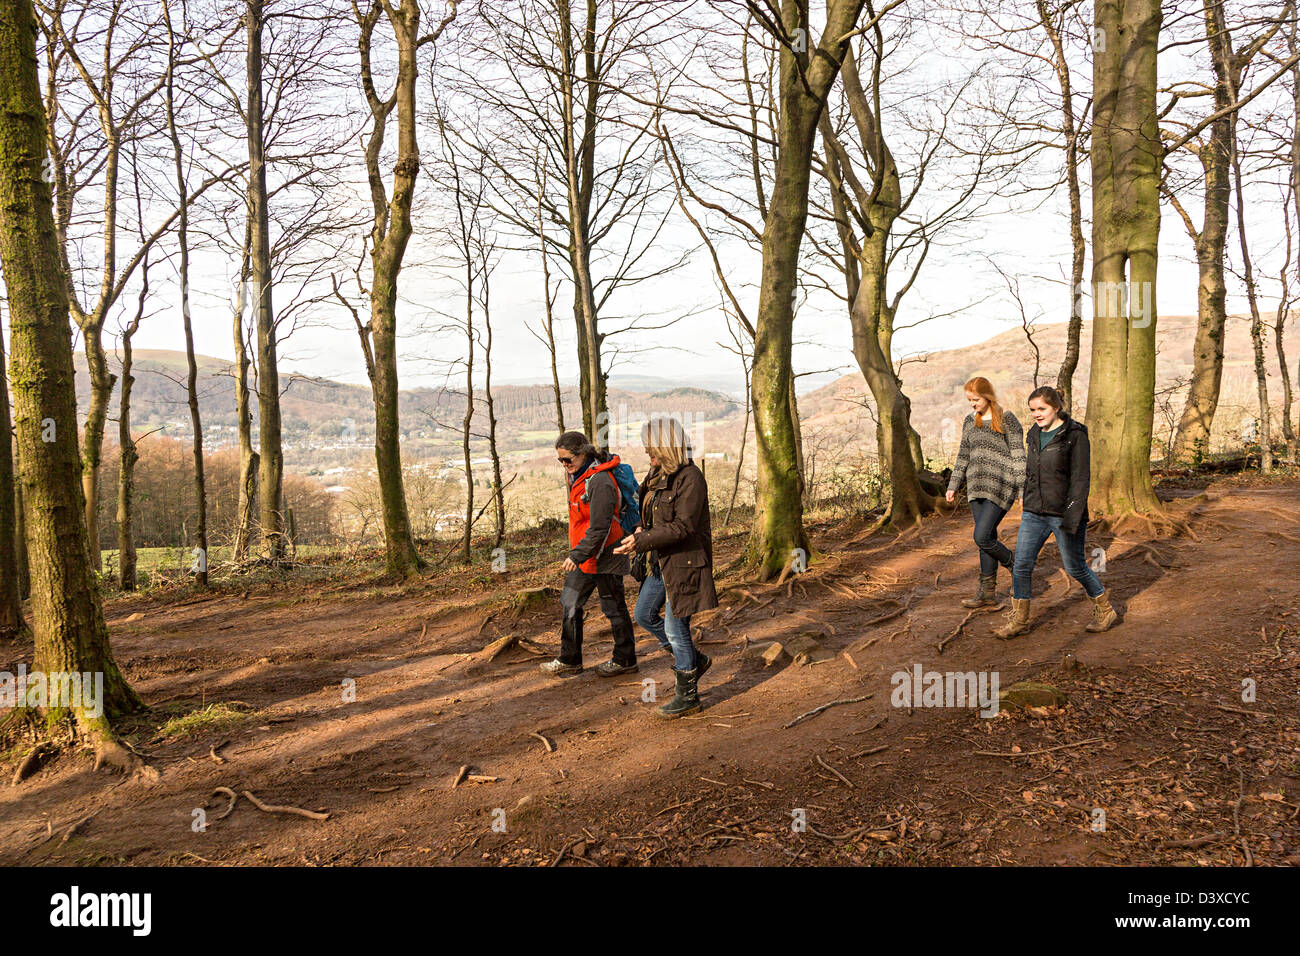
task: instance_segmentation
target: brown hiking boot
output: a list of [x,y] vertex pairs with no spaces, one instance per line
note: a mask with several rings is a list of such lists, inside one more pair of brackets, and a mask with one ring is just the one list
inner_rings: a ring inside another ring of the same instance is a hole
[[996,637],[1005,640],[1021,635],[1030,629],[1030,609],[1031,601],[1027,599],[1012,599],[1012,609],[1007,616],[1005,625],[994,632]]
[[996,574],[988,576],[980,575],[978,589],[975,597],[961,600],[962,607],[975,608],[996,604]]
[[1093,598],[1094,606],[1092,622],[1087,625],[1085,629],[1089,632],[1102,632],[1109,629],[1119,622],[1119,616],[1109,601],[1108,592],[1105,591]]

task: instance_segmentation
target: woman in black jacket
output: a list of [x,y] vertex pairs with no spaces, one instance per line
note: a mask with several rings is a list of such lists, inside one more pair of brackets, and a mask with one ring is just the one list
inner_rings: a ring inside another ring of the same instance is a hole
[[710,658],[698,650],[691,639],[690,618],[695,614],[718,606],[712,571],[712,542],[707,487],[703,473],[692,463],[686,432],[677,419],[663,418],[648,421],[642,431],[642,439],[652,466],[640,488],[641,527],[620,542],[615,554],[635,554],[645,572],[634,614],[635,621],[658,639],[662,647],[674,656],[675,699],[656,711],[659,716],[670,719],[684,716],[700,709],[698,682],[711,664]]
[[1090,446],[1086,427],[1063,412],[1063,400],[1054,388],[1042,385],[1031,393],[1027,404],[1035,423],[1027,435],[1028,452],[1023,498],[1023,513],[1019,529],[1013,567],[1013,607],[1006,624],[996,632],[998,638],[1011,639],[1030,629],[1029,619],[1033,569],[1039,552],[1049,536],[1055,535],[1065,571],[1078,580],[1094,603],[1093,621],[1085,628],[1091,632],[1106,631],[1119,620],[1098,577],[1086,562],[1087,499],[1090,480]]

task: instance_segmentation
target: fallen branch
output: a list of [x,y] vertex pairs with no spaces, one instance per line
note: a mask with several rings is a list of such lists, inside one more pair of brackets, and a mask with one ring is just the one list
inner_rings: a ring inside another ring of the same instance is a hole
[[789,722],[783,725],[782,729],[788,729],[804,720],[809,719],[835,706],[852,704],[862,702],[871,698],[873,694],[867,694],[862,696],[848,699],[835,700],[814,709],[798,716]]
[[843,782],[851,789],[855,788],[853,783],[839,771],[828,763],[819,755],[815,755],[816,762],[832,773]]
[[555,752],[556,748],[553,742],[539,732],[531,732],[530,736],[535,737],[543,743],[547,753],[551,753]]
[[973,754],[986,756],[1015,758],[1041,754],[1082,746],[1102,741],[1102,736],[1081,741],[1038,750],[1008,753],[984,751],[973,751]]
[[1175,848],[1196,849],[1209,844],[1215,843],[1222,839],[1223,833],[1216,832],[1207,836],[1191,839],[1186,839],[1165,841],[1163,845],[1167,848]]

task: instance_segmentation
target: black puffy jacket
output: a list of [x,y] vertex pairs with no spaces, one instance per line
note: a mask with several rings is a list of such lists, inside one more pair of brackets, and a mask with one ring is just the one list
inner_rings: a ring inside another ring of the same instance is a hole
[[1040,451],[1040,436],[1042,429],[1036,424],[1031,427],[1027,436],[1027,469],[1023,497],[1023,511],[1061,517],[1064,529],[1077,533],[1085,524],[1088,518],[1087,503],[1090,479],[1090,445],[1086,426],[1062,413],[1063,423],[1054,437]]

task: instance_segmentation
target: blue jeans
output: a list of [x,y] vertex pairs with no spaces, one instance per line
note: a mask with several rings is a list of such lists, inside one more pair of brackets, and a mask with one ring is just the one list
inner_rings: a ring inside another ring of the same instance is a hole
[[[690,671],[696,668],[696,652],[691,637],[689,616],[681,620],[673,615],[662,577],[655,574],[649,574],[641,586],[634,612],[635,621],[658,640],[661,646],[674,656],[674,668],[679,671]],[[664,612],[661,620],[660,609]]]
[[1019,529],[1013,567],[1013,598],[1018,599],[1030,599],[1032,594],[1032,573],[1038,554],[1049,536],[1055,536],[1066,572],[1081,583],[1089,597],[1095,597],[1105,590],[1098,577],[1087,563],[1085,555],[1086,525],[1080,527],[1077,534],[1062,528],[1062,517],[1039,514],[1025,511]]
[[1007,512],[988,498],[975,498],[968,501],[974,520],[974,539],[979,549],[980,559],[980,575],[986,577],[995,576],[999,565],[1010,567],[1012,559],[1012,552],[998,540],[998,527]]

